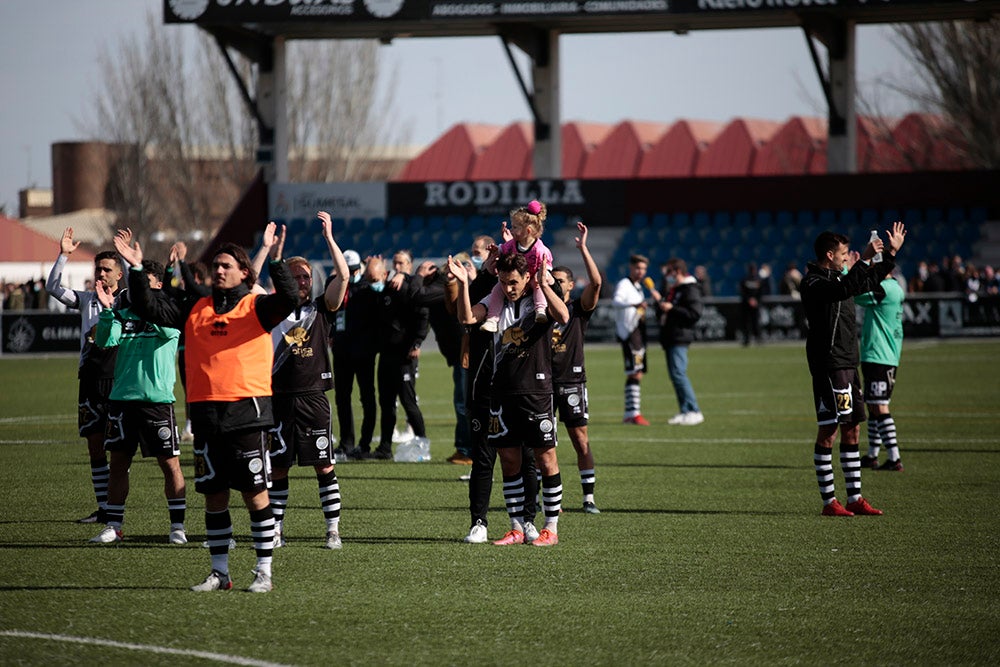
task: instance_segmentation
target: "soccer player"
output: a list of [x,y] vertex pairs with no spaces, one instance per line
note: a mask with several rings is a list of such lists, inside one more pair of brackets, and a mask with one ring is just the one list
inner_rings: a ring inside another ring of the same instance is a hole
[[[60,253],[48,277],[45,288],[48,293],[69,308],[78,310],[81,316],[78,409],[78,434],[87,441],[91,471],[91,480],[98,509],[77,522],[82,523],[95,523],[103,520],[102,513],[107,503],[109,468],[104,446],[105,432],[108,404],[113,381],[117,347],[102,349],[94,344],[94,334],[102,308],[95,291],[69,290],[61,285],[63,271],[70,255],[79,247],[80,243],[73,240],[73,228],[66,228],[60,241]],[[98,252],[94,261],[95,274],[94,284],[103,283],[117,299],[121,294],[122,268],[115,251]]]
[[[891,276],[887,276],[874,290],[856,297],[855,302],[864,308],[864,318],[861,336],[861,367],[864,380],[864,398],[868,412],[868,455],[861,457],[861,468],[872,468],[882,471],[903,471],[896,435],[896,428],[889,406],[893,391],[900,359],[903,337],[902,317],[905,294],[899,282]],[[882,464],[878,466],[878,454],[883,445],[886,449],[889,458]]]
[[[246,250],[233,244],[222,244],[215,252],[212,263],[212,295],[203,298],[170,296],[151,291],[133,268],[129,280],[133,311],[151,323],[185,329],[189,405],[194,433],[195,489],[205,495],[205,519],[212,569],[204,581],[192,587],[195,591],[230,590],[228,551],[233,530],[229,510],[230,488],[240,491],[249,513],[257,560],[255,578],[247,590],[254,592],[271,591],[274,520],[267,493],[270,478],[266,447],[266,433],[273,425],[270,374],[274,356],[270,333],[299,303],[297,286],[280,257],[281,247],[276,241],[274,223],[269,223],[262,238],[271,256],[269,271],[276,293],[263,296],[250,291],[257,279]],[[116,238],[116,249],[134,267],[142,262],[140,246],[130,247]]]
[[[558,543],[558,520],[561,506],[562,486],[556,454],[556,427],[553,410],[551,354],[549,338],[549,323],[536,320],[529,273],[524,256],[516,253],[500,255],[496,265],[498,278],[504,289],[504,299],[497,333],[493,334],[492,367],[492,393],[487,438],[498,449],[503,473],[504,494],[512,529],[494,543],[501,546],[525,543],[524,520],[525,486],[521,471],[521,444],[531,445],[542,474],[542,490],[545,524],[532,546],[550,546]],[[466,326],[479,324],[486,319],[488,297],[473,306],[470,302],[467,271],[455,258],[449,258],[449,268],[460,284],[458,317]],[[565,304],[546,282],[544,265],[536,277],[537,284],[541,285],[548,305],[548,316],[560,324],[568,323],[568,311]]]
[[323,295],[312,300],[312,267],[304,257],[291,257],[285,261],[298,288],[298,306],[271,331],[274,353],[271,381],[275,424],[269,435],[269,449],[273,483],[268,493],[275,522],[275,547],[284,546],[283,520],[289,495],[288,471],[293,463],[315,467],[321,507],[326,521],[326,549],[341,549],[342,543],[339,534],[341,499],[331,439],[331,407],[325,392],[334,387],[328,345],[333,314],[342,304],[347,288],[349,271],[347,263],[332,234],[332,223],[329,213],[322,211],[317,214],[322,223],[322,233],[334,263],[334,272]]
[[[822,515],[828,516],[881,515],[882,511],[872,507],[861,494],[861,466],[858,448],[860,424],[865,418],[858,370],[859,352],[854,297],[873,290],[895,267],[894,259],[905,238],[905,228],[901,222],[895,222],[888,236],[889,248],[883,254],[883,261],[869,265],[867,261],[883,250],[885,244],[877,238],[868,244],[860,258],[847,270],[850,255],[847,237],[826,230],[814,242],[815,261],[809,263],[807,273],[801,284],[802,301],[808,324],[806,351],[812,381],[818,428],[814,449],[815,470],[823,504]],[[836,500],[831,450],[839,427],[840,434],[840,461],[847,489],[847,508]]]
[[659,293],[655,290],[651,279],[646,278],[649,261],[647,257],[637,254],[631,256],[629,262],[629,275],[618,282],[614,291],[612,303],[614,307],[616,334],[622,348],[626,378],[625,389],[625,402],[623,423],[644,426],[648,426],[649,422],[641,414],[641,382],[645,369],[647,338],[645,319],[646,309],[646,297],[643,291],[643,286],[649,289],[655,301],[660,301]]
[[[115,299],[107,285],[99,280],[95,285],[97,298],[103,307],[96,330],[95,341],[100,348],[118,347],[106,429],[105,448],[110,454],[110,473],[107,503],[104,514],[105,528],[91,542],[107,544],[121,542],[126,500],[129,492],[129,470],[138,447],[144,457],[155,457],[164,477],[164,486],[170,521],[169,544],[187,544],[184,526],[186,507],[185,493],[186,487],[179,461],[180,451],[174,409],[175,360],[180,332],[175,328],[147,323],[129,308],[115,308]],[[152,291],[162,289],[163,266],[156,261],[143,260],[140,268]]]
[[594,500],[595,476],[595,465],[588,434],[588,411],[584,349],[584,336],[591,317],[597,306],[602,283],[602,276],[586,245],[588,229],[582,222],[577,222],[578,235],[575,240],[584,262],[589,281],[579,297],[571,300],[571,291],[574,285],[574,277],[569,267],[559,266],[552,269],[552,276],[562,289],[562,298],[567,305],[569,318],[567,324],[553,323],[551,335],[552,367],[554,395],[559,418],[565,426],[577,455],[577,462],[583,493],[583,511],[590,514],[600,514]]

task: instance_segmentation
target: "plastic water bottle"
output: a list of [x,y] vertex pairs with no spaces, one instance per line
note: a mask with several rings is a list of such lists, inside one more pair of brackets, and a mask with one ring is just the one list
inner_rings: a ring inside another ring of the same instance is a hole
[[425,437],[416,437],[397,445],[394,460],[397,462],[426,462],[431,460],[430,453],[430,441]]
[[[870,232],[869,244],[879,239],[879,235],[878,230],[874,229]],[[872,260],[873,263],[877,263],[882,262],[882,253],[878,251],[874,256]]]

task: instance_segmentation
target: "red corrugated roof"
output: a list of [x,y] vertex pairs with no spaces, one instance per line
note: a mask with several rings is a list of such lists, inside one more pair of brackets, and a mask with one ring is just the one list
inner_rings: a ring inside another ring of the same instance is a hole
[[493,143],[502,130],[501,126],[469,123],[455,125],[408,164],[396,181],[418,181],[441,180],[451,181],[468,179],[476,158],[480,152]]
[[532,124],[527,121],[508,125],[492,143],[476,156],[469,176],[470,180],[512,180],[531,179],[533,173],[532,154],[534,142]]
[[720,122],[681,120],[674,124],[651,149],[643,154],[637,176],[650,178],[665,177],[687,177],[693,174],[701,156],[719,133],[723,127]]
[[561,140],[562,144],[562,177],[568,179],[581,177],[586,163],[592,153],[603,140],[611,133],[613,126],[609,124],[591,123],[574,121],[565,123],[562,128]]
[[752,173],[753,165],[758,149],[763,146],[777,131],[782,124],[772,121],[737,118],[730,122],[715,139],[701,157],[695,171],[695,176],[746,176]]
[[[0,262],[54,262],[59,252],[59,243],[31,229],[22,222],[0,215],[0,237],[4,240],[0,245]],[[94,254],[79,247],[72,255],[73,261],[84,261],[93,262]]]
[[664,123],[624,121],[617,125],[591,154],[583,168],[581,176],[585,178],[632,178],[637,175],[644,152],[649,150],[668,131],[669,125]]
[[759,148],[752,170],[752,175],[786,175],[819,174],[826,172],[826,121],[819,118],[793,116],[772,137],[768,142]]

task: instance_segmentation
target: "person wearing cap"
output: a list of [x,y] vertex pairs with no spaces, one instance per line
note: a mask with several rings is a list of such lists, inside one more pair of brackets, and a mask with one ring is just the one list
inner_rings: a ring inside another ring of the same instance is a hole
[[[339,461],[361,457],[370,450],[376,419],[375,366],[376,350],[373,338],[362,330],[365,319],[363,310],[366,306],[364,300],[356,298],[361,290],[366,287],[362,280],[363,264],[359,253],[353,250],[343,252],[349,275],[348,284],[341,307],[337,310],[330,336],[333,356],[334,394],[340,438],[338,448],[334,451]],[[358,384],[363,414],[359,439],[355,440],[355,429],[352,396],[355,377]]]

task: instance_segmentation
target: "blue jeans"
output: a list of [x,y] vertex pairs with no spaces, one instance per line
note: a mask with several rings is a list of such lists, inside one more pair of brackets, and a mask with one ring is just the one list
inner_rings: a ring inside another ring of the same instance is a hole
[[693,388],[687,376],[688,354],[688,345],[676,345],[665,348],[668,370],[674,388],[681,413],[700,412]]

